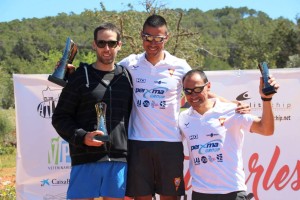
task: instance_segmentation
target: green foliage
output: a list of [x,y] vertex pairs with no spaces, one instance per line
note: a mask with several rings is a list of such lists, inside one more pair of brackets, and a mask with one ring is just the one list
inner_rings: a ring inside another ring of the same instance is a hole
[[[9,147],[0,146],[0,155],[10,155],[15,153],[16,149],[16,148],[11,146]],[[6,166],[2,166],[1,164],[1,167],[8,167]]]
[[15,187],[10,185],[7,186],[3,189],[0,190],[0,199],[3,200],[9,200],[16,199],[16,194]]
[[[14,152],[16,145],[16,140],[15,129],[16,131],[15,125],[16,127],[15,120],[15,110],[13,109],[0,109],[0,155],[2,155],[14,153]],[[1,162],[1,158],[0,160]]]
[[70,37],[77,44],[79,49],[73,64],[78,67],[79,62],[92,63],[96,58],[91,46],[93,39],[93,29],[103,22],[111,22],[116,24],[121,30],[123,46],[117,57],[117,61],[133,53],[143,52],[140,34],[144,20],[152,13],[157,13],[165,17],[168,23],[170,38],[166,45],[168,51],[178,57],[185,59],[194,68],[199,67],[206,70],[249,69],[253,69],[257,67],[258,62],[267,61],[271,68],[299,67],[300,43],[300,33],[299,18],[296,24],[286,19],[281,18],[273,20],[264,13],[246,7],[236,8],[227,7],[204,12],[198,9],[183,10],[178,8],[174,10],[166,8],[166,5],[158,5],[157,0],[151,0],[140,3],[145,7],[145,12],[137,12],[132,5],[128,4],[128,10],[123,12],[107,11],[103,2],[99,4],[99,10],[86,10],[79,15],[72,13],[61,13],[54,17],[37,18],[11,21],[7,23],[0,23],[0,83],[0,107],[7,109],[14,106],[12,74],[53,74],[54,67],[61,57],[66,38]]

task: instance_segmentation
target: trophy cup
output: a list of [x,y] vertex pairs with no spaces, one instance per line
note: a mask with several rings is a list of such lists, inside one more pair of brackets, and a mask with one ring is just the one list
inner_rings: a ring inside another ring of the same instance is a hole
[[109,141],[109,137],[108,132],[106,126],[106,110],[107,106],[104,102],[100,102],[95,105],[95,106],[97,117],[97,129],[103,132],[105,134],[101,135],[98,135],[94,136],[94,139],[99,140],[105,142]]
[[78,49],[77,45],[68,37],[66,43],[63,55],[61,59],[60,60],[59,64],[52,75],[49,75],[48,80],[63,87],[65,87],[66,83],[67,83],[68,75],[67,64],[71,64],[73,61]]
[[275,88],[268,83],[269,75],[269,71],[268,66],[266,62],[263,62],[259,64],[258,67],[259,68],[262,75],[264,85],[262,91],[265,95],[269,95],[275,93],[276,93],[276,92]]

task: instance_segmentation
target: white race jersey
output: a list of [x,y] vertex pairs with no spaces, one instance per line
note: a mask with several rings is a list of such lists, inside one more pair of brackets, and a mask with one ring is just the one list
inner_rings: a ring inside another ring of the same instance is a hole
[[242,150],[244,141],[244,134],[243,130],[249,131],[255,117],[255,116],[248,114],[239,114],[235,112],[236,104],[232,103],[225,103],[215,99],[211,100],[216,101],[215,106],[202,115],[197,112],[192,107],[180,113],[179,122],[179,127],[187,142],[189,151],[190,160],[189,167],[192,178],[192,190],[200,193],[223,194],[247,189],[245,183],[245,174],[243,168]]
[[148,141],[159,141],[178,142],[183,140],[179,130],[178,123],[178,118],[180,110],[180,103],[182,87],[182,76],[191,69],[187,62],[172,55],[165,50],[165,59],[161,61],[154,66],[146,60],[145,53],[139,54],[138,55],[134,54],[129,56],[118,63],[119,64],[127,68],[132,77],[133,85],[133,106],[130,119],[129,130],[129,139],[133,140]]

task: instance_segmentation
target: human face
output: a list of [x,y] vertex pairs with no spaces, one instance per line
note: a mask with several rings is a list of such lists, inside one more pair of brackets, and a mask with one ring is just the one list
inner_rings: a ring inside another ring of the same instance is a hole
[[[115,41],[117,41],[117,33],[110,30],[99,30],[97,34],[97,40],[93,42],[93,47],[96,51],[97,57],[97,61],[103,64],[108,65],[114,64],[115,59],[117,55],[118,50],[120,50],[121,46],[121,41],[118,41],[115,45]],[[114,42],[114,46],[113,44]]]
[[208,92],[210,88],[210,82],[205,83],[202,79],[200,75],[196,73],[186,77],[183,83],[183,88],[187,90],[189,92],[185,92],[186,98],[188,103],[196,110],[207,102],[208,96]]
[[[164,59],[164,55],[163,50],[164,50],[164,46],[168,39],[167,28],[166,26],[157,27],[145,26],[144,30],[141,33],[141,37],[143,41],[143,47],[146,53],[146,57],[148,61],[155,65],[159,61]],[[152,35],[152,41],[150,41],[151,37]],[[158,41],[159,38],[162,41]]]

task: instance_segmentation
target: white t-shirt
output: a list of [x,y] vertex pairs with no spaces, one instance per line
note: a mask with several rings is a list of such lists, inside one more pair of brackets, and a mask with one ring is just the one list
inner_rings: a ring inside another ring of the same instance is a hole
[[248,114],[239,114],[235,112],[236,104],[220,102],[218,99],[211,99],[216,102],[214,107],[208,111],[203,115],[200,114],[191,107],[188,109],[180,113],[179,120],[179,126],[188,144],[190,160],[189,167],[192,178],[192,187],[194,191],[201,193],[208,193],[223,194],[247,189],[245,182],[245,174],[243,168],[242,150],[244,141],[244,134],[243,130],[249,131],[255,117],[255,116]]
[[145,53],[139,54],[132,54],[118,63],[119,64],[127,68],[132,77],[133,83],[133,106],[130,119],[129,128],[129,139],[133,140],[148,141],[161,141],[176,142],[183,141],[178,126],[178,118],[180,110],[179,102],[180,102],[182,87],[182,76],[191,69],[186,61],[173,56],[166,51],[164,51],[165,55],[165,59],[161,61],[154,66],[146,60]]

